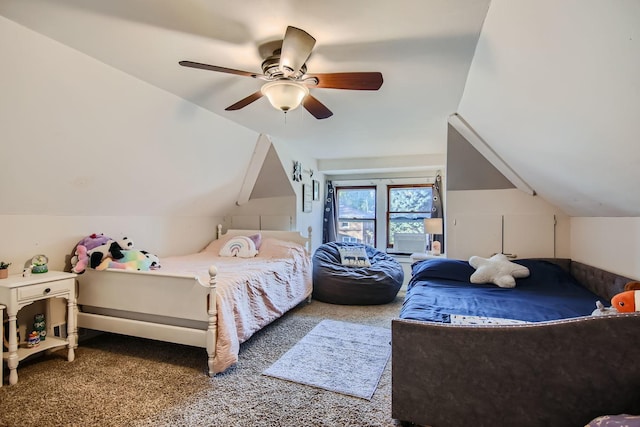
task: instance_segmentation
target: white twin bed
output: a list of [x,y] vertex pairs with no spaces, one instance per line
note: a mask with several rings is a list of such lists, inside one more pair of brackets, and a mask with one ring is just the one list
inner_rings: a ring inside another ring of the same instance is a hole
[[[237,363],[239,346],[256,332],[306,299],[310,298],[312,291],[310,249],[311,228],[307,237],[292,231],[246,230],[230,230],[222,236],[218,225],[218,238],[200,252],[183,256],[161,258],[162,268],[154,271],[88,270],[78,277],[78,327],[207,348],[209,376],[222,372]],[[218,252],[231,237],[261,234],[261,242],[258,255],[253,258],[221,257]]]

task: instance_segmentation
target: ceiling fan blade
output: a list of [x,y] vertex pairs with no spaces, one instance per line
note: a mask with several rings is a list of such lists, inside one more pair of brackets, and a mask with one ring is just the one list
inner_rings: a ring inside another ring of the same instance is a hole
[[288,26],[283,40],[279,67],[286,77],[296,73],[302,67],[309,57],[316,42],[315,38],[299,28]]
[[310,113],[317,119],[324,119],[332,116],[333,114],[328,108],[314,97],[309,94],[304,98],[303,103],[304,108]]
[[226,108],[224,109],[227,111],[232,111],[241,109],[259,99],[263,96],[262,92],[259,90],[254,93]]
[[178,63],[182,66],[201,69],[220,72],[238,75],[251,77],[256,78],[262,75],[258,74],[240,70],[206,64],[190,61],[181,61]]
[[329,73],[308,75],[304,78],[316,78],[319,83],[314,87],[321,88],[343,89],[354,90],[378,90],[381,86],[383,82],[383,78],[381,72],[346,72],[344,73]]

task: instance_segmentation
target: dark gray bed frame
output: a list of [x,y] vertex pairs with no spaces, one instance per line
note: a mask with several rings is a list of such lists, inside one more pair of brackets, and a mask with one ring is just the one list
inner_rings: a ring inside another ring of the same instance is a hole
[[[396,319],[392,321],[392,416],[403,425],[420,425],[436,427],[508,427],[581,427],[597,416],[608,414],[640,414],[640,312],[610,316],[590,316],[567,320],[508,326],[465,326]],[[623,290],[624,285],[631,279],[566,259],[549,259],[567,270],[587,288],[607,300]]]

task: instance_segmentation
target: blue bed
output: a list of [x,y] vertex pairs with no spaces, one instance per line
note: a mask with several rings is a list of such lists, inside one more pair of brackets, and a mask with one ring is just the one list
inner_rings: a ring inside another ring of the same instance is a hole
[[[640,347],[636,345],[640,328],[640,312],[605,316],[591,316],[598,298],[607,301],[633,279],[567,259],[531,260],[516,260],[530,269],[531,275],[526,279],[518,279],[515,288],[500,288],[494,285],[473,285],[468,281],[474,270],[466,261],[436,259],[417,262],[412,266],[413,272],[400,319],[392,319],[392,416],[403,425],[422,425],[456,427],[481,426],[556,427],[583,426],[602,414],[640,414]],[[455,313],[492,317],[508,317],[531,322],[513,325],[510,321],[503,323],[457,323]]]
[[465,261],[440,258],[417,262],[412,267],[412,277],[409,283],[400,318],[405,319],[450,323],[451,315],[477,316],[535,322],[564,319],[590,315],[596,307],[596,301],[601,301],[606,305],[610,304],[581,285],[566,271],[560,266],[545,260],[525,259],[513,261],[530,269],[530,277],[517,280],[515,288],[501,288],[491,284],[473,284],[468,280],[475,270]]

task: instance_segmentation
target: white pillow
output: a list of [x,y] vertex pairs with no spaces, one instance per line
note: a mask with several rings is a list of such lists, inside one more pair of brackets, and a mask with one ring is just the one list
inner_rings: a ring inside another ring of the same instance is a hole
[[[226,235],[222,235],[220,238],[212,240],[201,252],[212,252],[219,253],[223,245],[229,240],[236,236]],[[261,233],[257,233],[246,237],[248,237],[254,241],[255,247],[256,250],[260,250],[262,238]]]
[[254,257],[259,253],[256,249],[254,241],[250,238],[245,236],[236,236],[227,241],[220,250],[219,255],[222,257],[229,257],[250,258]]
[[515,278],[523,278],[528,277],[530,273],[528,268],[516,263],[510,262],[504,254],[497,254],[487,259],[477,256],[472,256],[469,260],[469,264],[477,270],[470,276],[470,282],[477,284],[492,283],[503,288],[511,288],[515,287]]
[[341,259],[341,263],[346,266],[365,267],[370,267],[371,265],[370,261],[366,253],[366,249],[363,247],[343,247],[339,249]]

